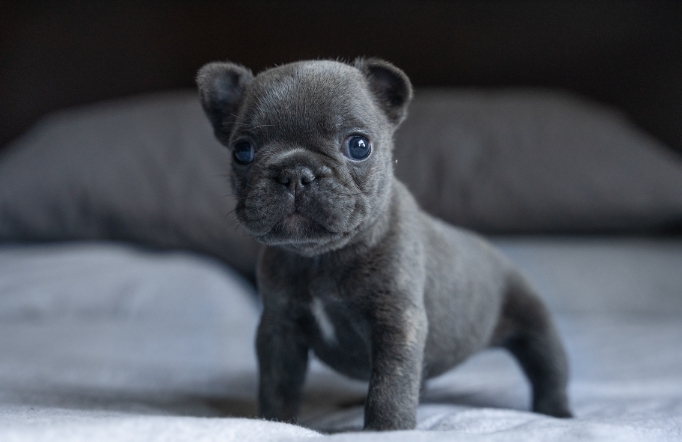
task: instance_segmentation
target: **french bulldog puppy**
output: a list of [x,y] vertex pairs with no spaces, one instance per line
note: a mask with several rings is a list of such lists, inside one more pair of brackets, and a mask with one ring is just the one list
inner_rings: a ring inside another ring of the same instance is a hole
[[249,69],[227,62],[211,62],[199,70],[197,80],[202,104],[219,140],[232,150],[231,181],[237,200],[236,215],[246,232],[265,245],[257,266],[257,282],[264,308],[256,339],[260,371],[259,404],[262,417],[293,422],[299,410],[310,350],[331,367],[349,377],[370,381],[365,408],[365,430],[414,429],[421,386],[426,379],[438,376],[486,346],[504,346],[517,358],[532,386],[532,410],[556,417],[570,417],[566,391],[568,374],[566,356],[548,312],[519,271],[482,238],[423,213],[406,187],[393,177],[393,134],[404,118],[413,93],[409,78],[386,60],[360,58],[351,64],[333,61],[301,61],[266,70],[254,77]]

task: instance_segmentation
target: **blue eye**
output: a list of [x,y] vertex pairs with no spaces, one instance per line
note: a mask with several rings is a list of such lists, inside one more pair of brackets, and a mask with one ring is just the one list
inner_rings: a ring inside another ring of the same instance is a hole
[[233,151],[233,155],[236,162],[240,164],[246,164],[251,163],[254,159],[255,154],[253,146],[249,141],[243,140],[234,144]]
[[347,138],[345,142],[345,146],[344,153],[350,159],[358,161],[366,159],[370,155],[371,151],[371,145],[368,139],[362,136],[356,135]]

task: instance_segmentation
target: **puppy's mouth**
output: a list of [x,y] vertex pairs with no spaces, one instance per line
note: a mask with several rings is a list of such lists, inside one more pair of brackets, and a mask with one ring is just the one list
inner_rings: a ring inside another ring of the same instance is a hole
[[332,192],[319,195],[308,194],[300,198],[293,198],[288,194],[269,192],[265,190],[249,196],[237,202],[236,212],[237,217],[246,231],[257,239],[276,238],[283,240],[289,239],[298,241],[304,239],[317,240],[324,236],[343,234],[350,230],[354,230],[360,220],[354,210],[356,205],[354,201],[339,197]]
[[267,233],[254,236],[258,241],[271,246],[280,246],[305,255],[310,255],[318,253],[327,249],[329,245],[337,241],[345,235],[338,232],[333,232],[320,223],[300,212],[296,211],[282,217],[279,221],[277,221]]
[[309,217],[298,211],[293,212],[284,216],[281,220],[276,223],[271,230],[272,233],[276,233],[282,236],[303,237],[312,232],[310,230],[322,230],[326,231],[326,228],[320,224],[310,219]]

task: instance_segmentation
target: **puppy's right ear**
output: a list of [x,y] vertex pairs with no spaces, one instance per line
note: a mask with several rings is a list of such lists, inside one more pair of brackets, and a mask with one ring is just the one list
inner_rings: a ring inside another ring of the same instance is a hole
[[216,136],[223,144],[227,145],[232,127],[237,117],[238,112],[243,100],[246,89],[253,79],[252,71],[242,66],[228,62],[212,62],[203,66],[198,72],[196,79],[200,95],[202,106],[212,125]]

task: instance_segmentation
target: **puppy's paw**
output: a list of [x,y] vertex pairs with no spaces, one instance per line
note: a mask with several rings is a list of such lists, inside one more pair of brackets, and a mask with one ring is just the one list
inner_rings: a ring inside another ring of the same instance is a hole
[[558,418],[572,418],[573,416],[572,412],[571,412],[565,397],[558,398],[554,397],[553,398],[535,399],[533,406],[533,411],[539,413]]

